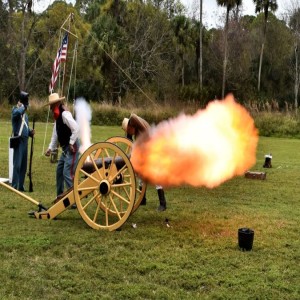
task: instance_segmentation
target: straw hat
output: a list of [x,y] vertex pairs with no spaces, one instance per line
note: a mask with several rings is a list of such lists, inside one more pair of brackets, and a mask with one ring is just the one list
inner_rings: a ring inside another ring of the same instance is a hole
[[51,93],[49,97],[49,101],[46,105],[45,103],[45,106],[54,104],[61,101],[65,99],[65,97],[59,97],[59,94],[57,93],[52,93],[52,95]]
[[122,128],[126,133],[127,131],[127,130],[129,119],[128,118],[124,118],[122,124]]

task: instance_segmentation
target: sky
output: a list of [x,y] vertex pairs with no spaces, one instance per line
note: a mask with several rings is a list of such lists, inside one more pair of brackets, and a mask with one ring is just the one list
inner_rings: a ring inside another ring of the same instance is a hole
[[[203,0],[203,25],[210,27],[223,26],[224,24],[222,17],[225,16],[226,9],[218,6],[216,0]],[[289,6],[291,6],[291,3],[299,1],[300,0],[277,0],[278,8],[277,12],[275,14],[279,19]],[[243,15],[255,15],[255,6],[252,0],[243,0],[242,11]],[[199,11],[199,0],[181,0],[184,5],[190,13],[194,12],[195,10]]]
[[[45,10],[50,5],[55,1],[53,0],[35,0],[33,4],[34,8],[34,12],[35,11],[39,13]],[[68,0],[65,2],[70,3],[75,3],[75,0]]]
[[[203,24],[208,27],[215,27],[224,25],[224,21],[223,21],[226,10],[224,8],[217,6],[217,0],[203,0]],[[277,12],[275,13],[278,18],[282,18],[282,16],[286,11],[286,9],[290,7],[294,3],[298,3],[299,6],[299,0],[277,0],[278,8]],[[199,15],[199,0],[181,0],[181,1],[188,11],[189,14],[195,14],[195,10]],[[243,5],[242,8],[243,15],[255,15],[255,8],[253,0],[242,0]],[[34,5],[34,9],[38,12],[45,10],[54,0],[38,0]],[[76,0],[67,0],[68,3],[72,2],[73,4]]]

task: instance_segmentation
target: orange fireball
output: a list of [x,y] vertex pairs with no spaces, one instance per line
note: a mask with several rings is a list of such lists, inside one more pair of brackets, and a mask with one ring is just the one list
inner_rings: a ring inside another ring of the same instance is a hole
[[258,132],[254,125],[254,121],[246,109],[235,101],[232,95],[228,95],[224,100],[210,102],[206,109],[200,110],[193,116],[181,115],[174,119],[162,122],[148,132],[140,136],[133,145],[131,161],[136,172],[149,183],[167,186],[175,186],[183,184],[188,184],[194,186],[204,186],[212,188],[237,175],[241,175],[256,163],[256,149],[258,141]]

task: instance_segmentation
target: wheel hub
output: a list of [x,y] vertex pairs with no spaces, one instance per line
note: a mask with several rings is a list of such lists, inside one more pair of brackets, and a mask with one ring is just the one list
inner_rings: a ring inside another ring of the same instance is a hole
[[99,190],[102,195],[107,195],[110,191],[110,185],[108,181],[106,180],[102,180],[99,186]]

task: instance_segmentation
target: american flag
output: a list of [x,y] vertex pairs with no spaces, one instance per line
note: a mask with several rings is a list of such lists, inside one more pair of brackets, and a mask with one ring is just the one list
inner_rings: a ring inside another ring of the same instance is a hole
[[55,86],[55,84],[57,80],[59,72],[60,62],[62,62],[66,61],[68,44],[68,33],[65,33],[65,35],[62,41],[62,44],[58,51],[52,67],[52,75],[51,80],[49,86],[49,91],[50,95],[52,93]]

